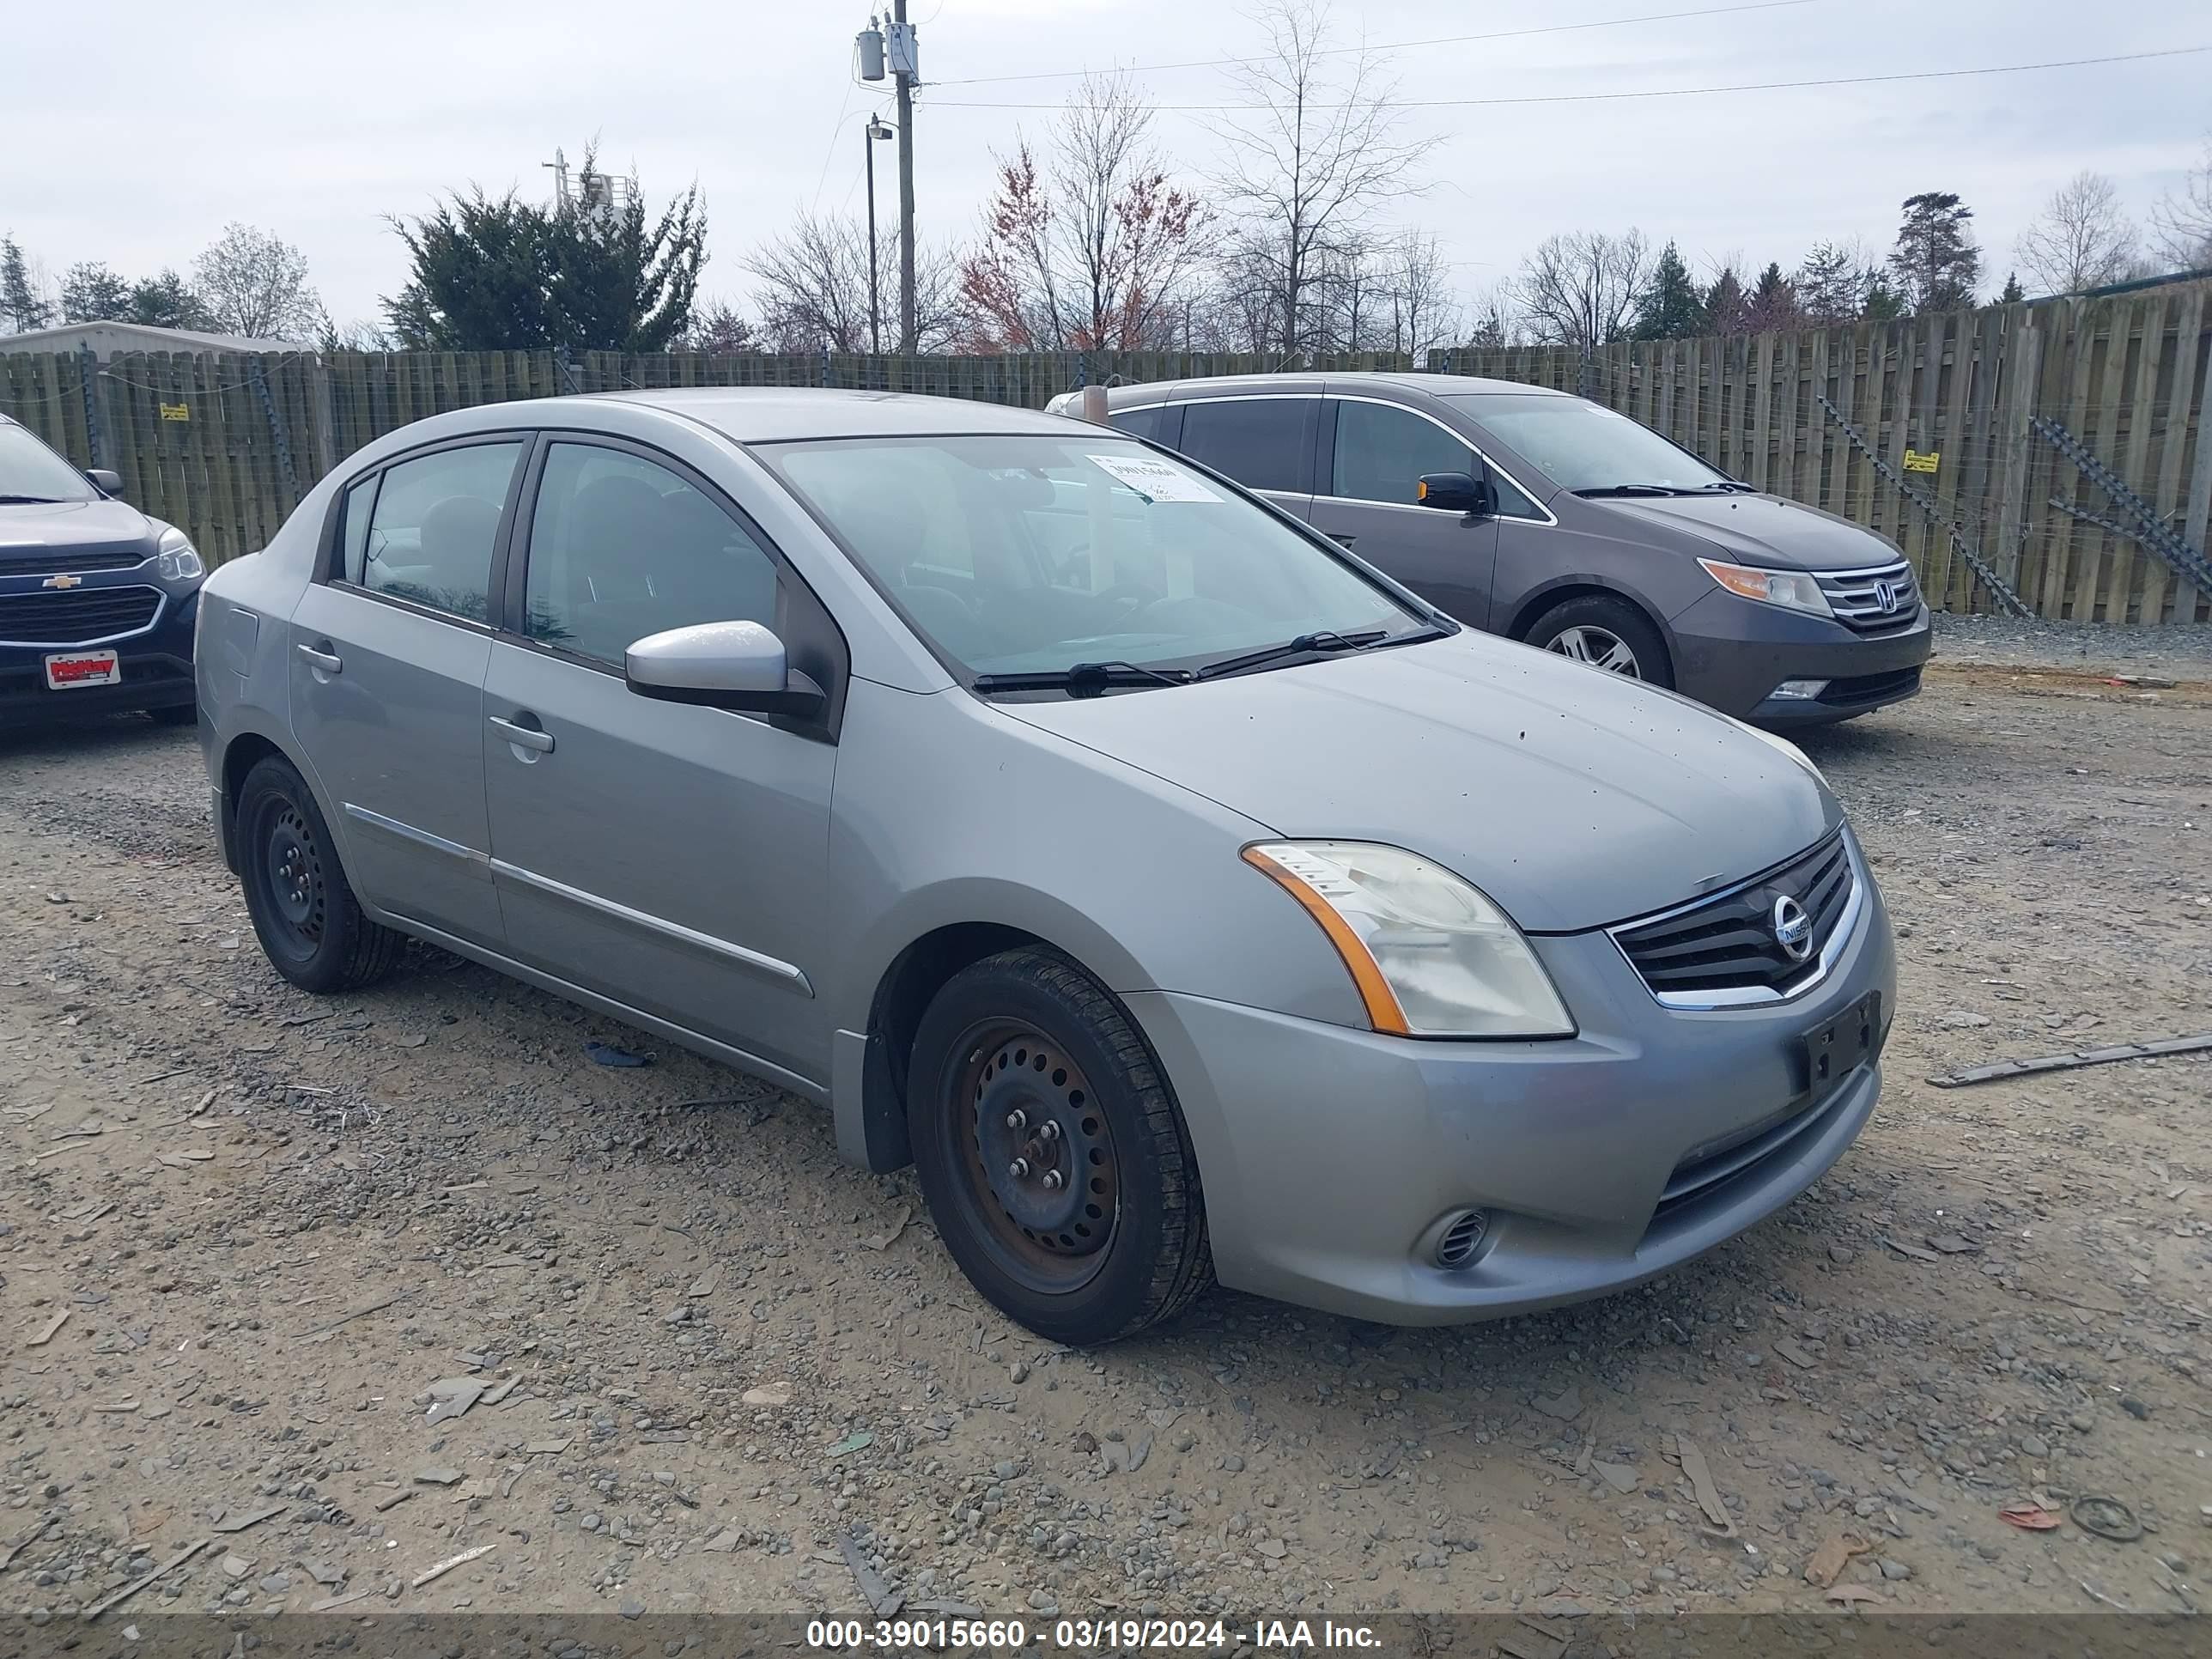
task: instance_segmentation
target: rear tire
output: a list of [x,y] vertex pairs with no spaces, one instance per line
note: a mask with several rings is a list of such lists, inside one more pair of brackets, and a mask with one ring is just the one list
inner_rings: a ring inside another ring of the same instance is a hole
[[1042,1336],[1079,1346],[1113,1341],[1181,1313],[1213,1282],[1198,1166],[1179,1110],[1147,1045],[1111,995],[1071,961],[1045,948],[1023,948],[985,959],[949,980],[923,1014],[912,1051],[907,1086],[910,1136],[921,1186],[945,1243],[971,1282],[1000,1310]]
[[405,937],[372,921],[362,912],[341,867],[326,823],[304,781],[288,761],[269,756],[247,772],[235,808],[240,866],[247,906],[260,944],[271,965],[291,983],[314,994],[362,988],[386,976],[398,963],[405,945]]
[[1643,611],[1626,601],[1595,595],[1585,595],[1569,599],[1542,614],[1524,635],[1525,643],[1668,690],[1674,686],[1671,663],[1662,636]]

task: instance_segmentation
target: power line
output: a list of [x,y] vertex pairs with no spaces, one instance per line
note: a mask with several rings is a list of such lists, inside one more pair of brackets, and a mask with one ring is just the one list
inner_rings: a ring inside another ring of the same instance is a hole
[[[1385,52],[1423,47],[1480,42],[1782,9],[1813,3],[1815,0],[1753,0],[1749,3],[1689,10],[1396,42],[1384,45],[1323,48],[1314,56],[1338,55],[1353,52]],[[933,82],[933,86],[946,87],[1058,78],[1071,78],[1092,73],[1087,69],[960,78]],[[1267,60],[1264,58],[1243,57],[1131,66],[1126,72],[1134,74],[1233,66]]]
[[[1389,100],[1395,108],[1479,107],[1620,100],[1857,86],[1984,76],[2134,62],[2212,52],[2210,45],[2112,55],[1998,66],[1730,85],[1470,99]],[[1272,105],[1250,104],[1156,105],[1150,107],[1166,112],[1224,113],[1264,111]],[[1058,104],[950,100],[934,100],[933,106],[1018,110],[1058,110]],[[1346,106],[1308,106],[1320,110]]]

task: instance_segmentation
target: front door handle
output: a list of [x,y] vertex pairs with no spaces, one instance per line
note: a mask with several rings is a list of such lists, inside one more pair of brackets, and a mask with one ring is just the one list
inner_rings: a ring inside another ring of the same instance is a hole
[[538,727],[521,725],[514,721],[495,716],[489,718],[489,723],[511,744],[541,753],[551,753],[556,746],[553,735]]
[[342,672],[343,665],[341,657],[326,649],[302,643],[295,647],[299,654],[318,670],[329,674],[337,674]]

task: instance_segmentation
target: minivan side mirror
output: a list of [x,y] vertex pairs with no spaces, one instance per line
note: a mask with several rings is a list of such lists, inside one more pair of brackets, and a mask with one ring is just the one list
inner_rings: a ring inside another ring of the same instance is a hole
[[105,468],[87,469],[84,477],[105,495],[112,497],[120,496],[124,487],[123,481],[118,472]]
[[754,621],[706,623],[668,630],[638,640],[625,651],[625,679],[630,691],[647,698],[734,710],[805,718],[821,714],[827,702],[826,694],[808,675],[788,667],[785,645],[773,630]]
[[1479,479],[1466,472],[1446,472],[1422,475],[1417,482],[1416,500],[1419,505],[1482,517],[1495,516],[1497,503],[1496,489],[1486,477]]

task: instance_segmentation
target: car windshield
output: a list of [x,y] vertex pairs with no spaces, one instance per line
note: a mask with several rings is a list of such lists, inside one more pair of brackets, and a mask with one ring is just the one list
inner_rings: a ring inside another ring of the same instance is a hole
[[1644,485],[1657,491],[1717,491],[1729,487],[1725,476],[1637,421],[1579,398],[1518,393],[1447,393],[1448,398],[1509,447],[1541,470],[1559,487],[1571,491],[1632,490]]
[[74,501],[93,499],[95,493],[85,477],[23,427],[0,422],[0,503],[31,501]]
[[1079,429],[1066,435],[999,434],[766,444],[755,450],[809,503],[930,643],[976,676],[1058,674],[1080,665],[1112,664],[1124,684],[1158,685],[1161,672],[1195,668],[1321,635],[1322,649],[1366,648],[1433,632],[1435,624],[1252,502],[1176,460],[1099,429]]

